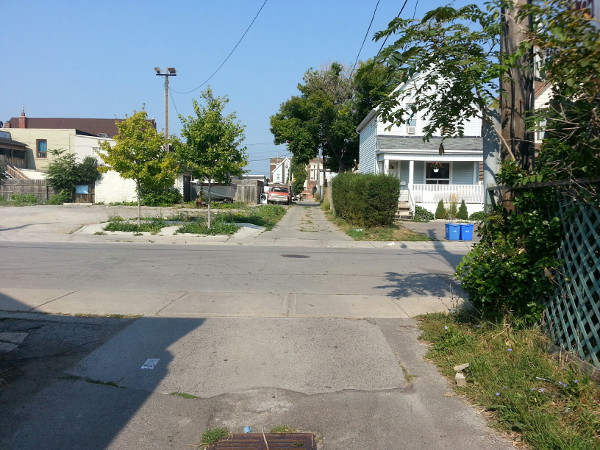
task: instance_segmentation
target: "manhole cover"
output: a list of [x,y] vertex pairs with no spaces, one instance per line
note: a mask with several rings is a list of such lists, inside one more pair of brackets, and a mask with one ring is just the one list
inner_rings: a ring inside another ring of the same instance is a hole
[[308,258],[310,257],[306,255],[296,254],[283,254],[282,257],[291,258]]
[[246,434],[235,434],[230,438],[216,443],[208,447],[207,450],[230,449],[241,449],[264,450],[268,449],[289,450],[296,450],[300,449],[317,450],[314,434],[308,433],[267,433],[263,435],[262,433],[248,433]]

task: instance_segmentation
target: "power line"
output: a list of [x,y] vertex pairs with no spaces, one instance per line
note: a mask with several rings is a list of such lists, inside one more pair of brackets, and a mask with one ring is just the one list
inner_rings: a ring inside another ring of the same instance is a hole
[[268,0],[264,0],[264,1],[260,8],[243,34],[234,47],[224,60],[212,74],[201,84],[197,87],[189,91],[182,92],[178,91],[173,91],[180,94],[187,94],[195,91],[199,89],[209,82],[212,78],[224,65],[235,51],[250,29],[261,12]]
[[[400,10],[400,11],[396,17],[397,18],[399,18],[407,4],[408,0],[405,0]],[[378,56],[380,54],[384,47],[388,37],[390,36],[388,35],[387,35],[384,40],[378,52]],[[415,7],[415,12],[416,10],[416,5]],[[417,3],[418,5],[418,0]]]
[[350,78],[351,78],[354,71],[358,62],[359,57],[367,38],[374,20],[380,1],[381,0],[377,0],[368,28],[366,32],[359,50],[354,64],[350,74]]

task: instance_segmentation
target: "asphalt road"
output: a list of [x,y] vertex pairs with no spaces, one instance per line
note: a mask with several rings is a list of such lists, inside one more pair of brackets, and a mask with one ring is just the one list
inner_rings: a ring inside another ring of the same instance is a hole
[[[427,310],[448,310],[457,291],[451,275],[466,248],[459,246],[389,245],[367,248],[354,244],[329,226],[318,209],[293,205],[280,227],[254,238],[224,243],[164,244],[106,242],[106,236],[87,237],[80,242],[43,241],[45,237],[12,222],[16,233],[5,239],[6,228],[0,233],[0,326],[15,335],[23,332],[24,340],[1,357],[24,374],[12,376],[0,399],[0,448],[185,448],[199,443],[204,429],[223,426],[240,433],[246,425],[259,432],[283,425],[319,434],[326,449],[466,448],[510,448],[510,443],[487,427],[484,418],[451,393],[449,385],[423,357],[426,348],[419,340],[414,315]],[[67,317],[63,314],[115,314],[142,316],[137,319]],[[27,364],[18,365],[17,361],[50,361],[32,374]],[[18,230],[28,230],[19,240]],[[23,395],[16,397],[12,385]]]

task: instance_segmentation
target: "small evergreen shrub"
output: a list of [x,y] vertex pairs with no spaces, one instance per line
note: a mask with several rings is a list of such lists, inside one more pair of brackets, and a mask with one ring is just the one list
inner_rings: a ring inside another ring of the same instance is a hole
[[458,214],[458,210],[457,203],[453,201],[453,202],[450,203],[450,206],[447,212],[447,218],[452,219],[456,219]]
[[459,208],[456,217],[461,220],[468,220],[469,216],[468,217],[468,212],[466,204],[464,200],[462,200]]
[[433,213],[432,213],[428,210],[420,206],[416,205],[413,220],[419,222],[427,222],[434,219],[435,217]]
[[435,218],[438,219],[446,219],[448,214],[447,213],[443,200],[440,200],[438,203],[435,214]]

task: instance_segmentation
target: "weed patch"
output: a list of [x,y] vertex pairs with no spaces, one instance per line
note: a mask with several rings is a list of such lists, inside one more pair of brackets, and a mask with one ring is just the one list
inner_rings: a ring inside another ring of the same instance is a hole
[[431,241],[430,237],[411,231],[404,227],[398,225],[394,225],[378,227],[358,227],[337,217],[332,219],[330,214],[328,214],[331,220],[348,235],[357,241]]
[[231,434],[227,428],[213,428],[205,431],[202,436],[202,441],[200,445],[206,447],[226,438],[231,435]]
[[563,358],[556,359],[545,352],[549,342],[537,327],[516,326],[505,321],[500,323],[482,322],[450,315],[435,314],[422,317],[419,323],[423,333],[421,338],[431,343],[427,356],[440,368],[442,373],[449,377],[454,377],[453,366],[469,362],[470,366],[464,372],[467,378],[467,388],[455,388],[471,401],[488,411],[499,428],[506,432],[513,433],[534,449],[567,448],[600,448],[600,390],[579,367]]

